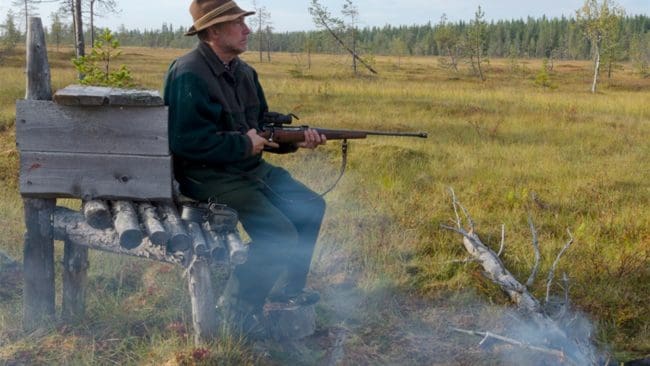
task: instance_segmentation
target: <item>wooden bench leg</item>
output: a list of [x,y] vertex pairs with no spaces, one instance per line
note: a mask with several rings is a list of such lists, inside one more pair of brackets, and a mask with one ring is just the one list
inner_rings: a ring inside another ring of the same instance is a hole
[[216,335],[217,331],[216,301],[211,279],[209,263],[204,259],[200,258],[196,258],[188,269],[189,274],[188,278],[189,284],[189,290],[191,301],[195,344],[202,344],[212,341]]
[[88,248],[76,245],[66,240],[64,244],[63,271],[63,286],[62,309],[62,319],[67,322],[71,322],[83,318],[85,314],[85,296],[87,284],[87,270],[89,265],[88,258]]
[[56,204],[56,199],[33,199],[25,198],[23,201],[26,230],[24,240],[23,274],[24,278],[23,303],[23,326],[25,330],[30,331],[40,327],[47,326],[53,322],[55,314],[55,294],[53,233],[51,221],[52,213]]

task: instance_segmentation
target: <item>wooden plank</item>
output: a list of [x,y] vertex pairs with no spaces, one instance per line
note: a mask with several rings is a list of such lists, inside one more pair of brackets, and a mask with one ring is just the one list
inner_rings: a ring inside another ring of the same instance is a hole
[[30,197],[73,197],[87,200],[94,199],[112,199],[172,201],[172,161],[171,156],[159,157],[150,157],[127,155],[109,155],[23,152],[20,157],[20,191],[22,195]]
[[56,92],[54,96],[54,101],[59,104],[70,106],[100,106],[108,103],[108,97],[112,88],[91,86],[75,85],[70,85]]
[[167,127],[167,107],[87,107],[81,108],[77,107],[61,106],[48,101],[19,100],[16,105],[16,141],[20,151],[40,151],[117,154],[150,155],[169,155]]
[[91,86],[87,86],[75,84],[66,87],[57,91],[54,96],[54,100],[57,104],[71,106],[99,106],[103,105],[122,106],[160,106],[164,105],[163,100],[157,90],[148,90],[128,89],[105,87]]

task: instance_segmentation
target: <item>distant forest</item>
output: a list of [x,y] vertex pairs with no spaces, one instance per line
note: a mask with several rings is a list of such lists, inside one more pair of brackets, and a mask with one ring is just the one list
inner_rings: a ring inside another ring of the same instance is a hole
[[[529,18],[525,20],[505,20],[487,23],[487,55],[491,57],[515,57],[573,59],[589,59],[591,55],[590,42],[584,37],[574,18]],[[469,26],[469,22],[460,21],[455,23],[402,26],[365,27],[356,31],[356,47],[362,54],[391,55],[442,55],[439,33],[443,28],[452,34],[463,34]],[[264,32],[260,34],[253,29],[248,48],[257,52],[261,44],[263,51],[296,53],[301,52],[338,53],[344,52],[325,31],[277,32]],[[183,36],[186,28],[163,23],[161,29],[151,30],[130,30],[123,26],[112,32],[123,46],[190,48],[197,43],[196,37]],[[650,40],[650,17],[643,15],[622,17],[620,24],[620,45],[623,50],[628,50],[631,42],[635,39]],[[48,40],[50,45],[61,44],[72,44],[73,36],[71,26],[61,23],[56,32],[48,31]],[[263,42],[259,42],[259,36],[264,37]],[[350,36],[345,32],[342,37]]]

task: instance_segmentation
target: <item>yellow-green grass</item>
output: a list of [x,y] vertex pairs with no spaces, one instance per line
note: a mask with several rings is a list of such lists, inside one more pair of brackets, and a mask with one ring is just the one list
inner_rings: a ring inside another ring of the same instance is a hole
[[[534,85],[534,76],[541,68],[541,60],[525,60],[523,70],[511,71],[508,60],[494,60],[483,83],[465,73],[455,74],[439,69],[436,58],[416,57],[398,58],[377,56],[374,64],[380,75],[352,75],[345,55],[312,55],[312,69],[306,69],[307,55],[274,54],[272,63],[260,63],[253,52],[243,57],[257,68],[272,109],[299,114],[301,123],[324,127],[430,132],[427,140],[380,137],[351,142],[347,173],[334,191],[327,196],[328,209],[313,267],[312,284],[323,292],[348,281],[370,300],[361,302],[366,333],[356,335],[347,347],[363,351],[372,337],[383,338],[396,316],[375,320],[386,315],[386,307],[400,312],[389,300],[396,297],[438,304],[452,294],[475,293],[487,302],[507,305],[503,294],[481,277],[477,265],[452,262],[466,257],[458,235],[439,228],[454,218],[448,189],[452,187],[477,224],[478,234],[493,248],[499,247],[501,223],[506,227],[505,263],[522,282],[528,277],[533,261],[528,215],[537,227],[542,255],[541,274],[531,289],[540,298],[545,297],[545,276],[560,248],[568,241],[568,228],[576,241],[560,263],[556,275],[566,272],[570,279],[572,303],[596,321],[598,341],[610,345],[619,356],[648,354],[650,347],[648,294],[650,290],[650,163],[650,80],[637,78],[628,67],[601,81],[599,94],[589,93],[591,71],[589,62],[556,61],[550,77],[556,88],[544,89]],[[71,330],[61,329],[36,339],[20,334],[20,298],[0,303],[0,333],[12,339],[0,349],[0,359],[41,352],[55,363],[141,363],[150,358],[160,361],[183,359],[191,350],[191,339],[176,330],[191,324],[182,273],[174,268],[93,252],[90,271],[89,319]],[[16,187],[17,161],[13,128],[13,102],[24,94],[24,58],[17,54],[0,67],[0,106],[2,186],[0,248],[20,259],[22,228],[21,203]],[[269,156],[270,161],[284,166],[319,192],[336,180],[340,161],[339,142],[330,142],[326,147],[289,156]],[[168,63],[184,50],[126,48],[123,59],[141,86],[160,90]],[[55,90],[74,81],[69,50],[49,53]],[[246,346],[231,340],[213,348],[216,358],[262,363]],[[322,327],[335,320],[326,296],[320,312]],[[387,349],[383,361],[395,360]]]

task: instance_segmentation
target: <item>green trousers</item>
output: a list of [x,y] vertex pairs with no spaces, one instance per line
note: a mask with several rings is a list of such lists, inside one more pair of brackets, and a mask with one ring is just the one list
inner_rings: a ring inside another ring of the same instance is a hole
[[290,294],[298,292],[305,286],[312,257],[325,209],[324,199],[293,178],[286,170],[264,162],[256,170],[242,174],[208,169],[186,170],[182,178],[177,178],[181,185],[181,192],[190,197],[203,201],[214,199],[218,203],[227,205],[238,212],[240,221],[252,241],[247,262],[236,267],[223,295],[232,297],[232,301],[245,303],[255,308],[261,308],[272,290]]

